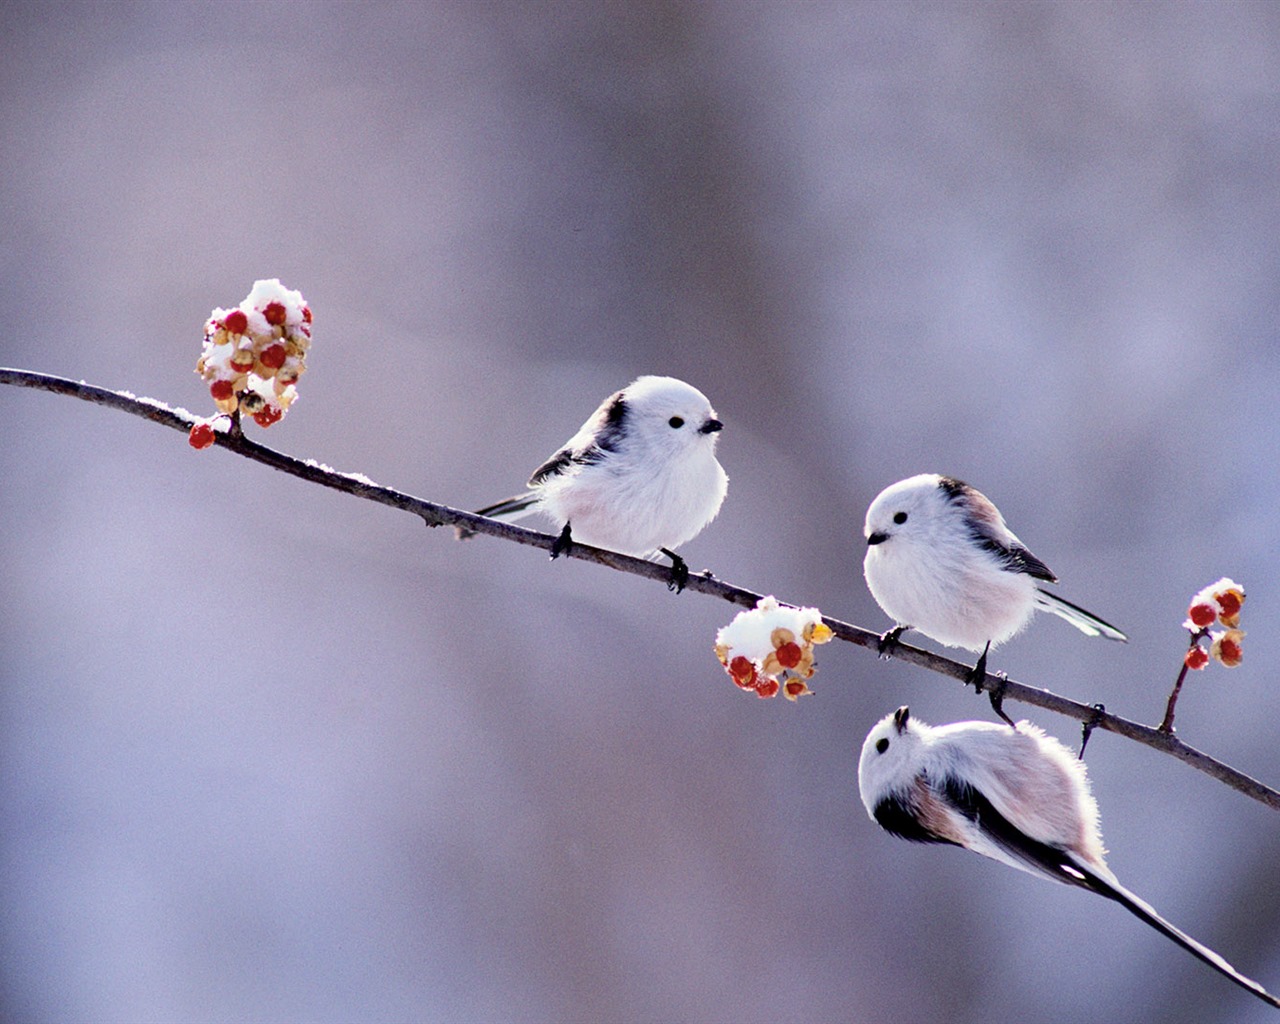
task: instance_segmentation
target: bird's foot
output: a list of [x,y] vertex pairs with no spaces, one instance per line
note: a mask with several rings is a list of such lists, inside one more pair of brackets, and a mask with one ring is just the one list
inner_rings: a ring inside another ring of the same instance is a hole
[[988,642],[974,665],[965,676],[965,685],[972,685],[976,693],[981,694],[984,690],[985,681],[987,677],[986,667],[988,655],[990,648],[990,642]]
[[992,709],[999,717],[1012,727],[1015,723],[1003,710],[1002,704],[1008,677],[1003,671],[990,676],[986,668],[990,645],[989,641],[974,666],[965,676],[965,685],[972,685],[978,695],[987,691]]
[[1008,680],[1007,673],[999,672],[992,675],[987,675],[987,679],[991,681],[985,685],[993,712],[1011,727],[1016,728],[1015,722],[1003,711],[1003,697]]
[[1106,712],[1105,705],[1101,703],[1091,705],[1093,713],[1082,725],[1082,739],[1078,759],[1082,761],[1085,750],[1093,731],[1097,728]]
[[573,546],[573,541],[571,531],[571,524],[567,522],[551,548],[550,558],[553,560],[570,551]]
[[670,571],[670,577],[667,584],[668,590],[681,593],[688,583],[690,576],[690,571],[687,564],[683,558],[667,548],[660,548],[661,553],[671,559],[672,563]]
[[876,646],[879,656],[887,660],[892,657],[893,652],[899,644],[901,636],[912,627],[905,625],[898,625],[882,634],[878,640]]

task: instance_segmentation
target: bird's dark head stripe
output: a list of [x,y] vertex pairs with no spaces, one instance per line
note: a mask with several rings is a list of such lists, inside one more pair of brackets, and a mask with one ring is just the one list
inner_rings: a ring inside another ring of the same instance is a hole
[[616,452],[624,432],[629,408],[624,392],[619,391],[605,407],[600,425],[593,447],[610,452]]
[[1026,547],[1018,543],[1004,543],[994,532],[1001,520],[999,512],[987,498],[962,481],[948,477],[941,477],[938,485],[950,504],[964,506],[970,536],[975,545],[993,555],[1005,571],[1024,574],[1049,582],[1058,582],[1055,574]]
[[938,480],[938,487],[952,504],[960,503],[965,494],[971,489],[966,483],[954,478],[943,476]]

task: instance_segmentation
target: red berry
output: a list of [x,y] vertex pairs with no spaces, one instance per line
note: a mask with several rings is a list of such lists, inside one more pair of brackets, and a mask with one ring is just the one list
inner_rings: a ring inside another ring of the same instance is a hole
[[771,698],[776,696],[780,688],[779,682],[773,678],[766,678],[758,683],[755,688],[759,698]]
[[1239,614],[1242,604],[1242,600],[1238,592],[1228,590],[1215,596],[1223,617],[1227,619]]
[[1209,659],[1209,653],[1202,647],[1197,644],[1189,649],[1185,657],[1185,663],[1188,668],[1194,670],[1203,670],[1208,663]]
[[305,323],[312,323],[312,313],[309,306],[304,306],[302,310],[302,318]]
[[286,350],[283,345],[275,344],[266,348],[259,357],[264,366],[269,368],[279,370],[283,365],[287,356]]
[[234,334],[243,334],[247,330],[248,324],[246,314],[242,311],[237,309],[228,314],[225,319],[223,325],[228,332]]
[[752,661],[744,656],[738,655],[731,660],[728,666],[729,673],[736,684],[745,689],[753,688],[756,682],[756,667]]
[[798,665],[802,659],[803,654],[799,645],[793,642],[789,642],[782,645],[776,649],[776,654],[780,663],[784,668],[793,669]]
[[274,326],[278,326],[283,325],[286,321],[286,310],[283,304],[276,302],[272,302],[265,307],[262,312],[264,317],[268,323]]
[[234,386],[232,381],[220,379],[214,381],[210,387],[210,392],[213,398],[217,401],[223,401],[231,398],[234,393]]
[[203,450],[215,444],[215,432],[210,424],[201,422],[194,424],[189,433],[189,445],[198,450]]
[[1200,629],[1212,624],[1217,619],[1217,610],[1210,603],[1199,603],[1191,606],[1188,613],[1189,620]]
[[255,360],[255,358],[251,350],[242,350],[237,352],[231,357],[229,365],[239,373],[247,373],[252,370]]
[[271,426],[282,418],[283,412],[275,407],[268,405],[252,417],[259,426],[266,428]]

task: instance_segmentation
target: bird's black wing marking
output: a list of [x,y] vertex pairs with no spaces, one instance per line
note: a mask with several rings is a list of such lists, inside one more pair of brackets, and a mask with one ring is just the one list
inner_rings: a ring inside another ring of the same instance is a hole
[[618,451],[623,433],[628,408],[623,391],[619,391],[602,403],[591,421],[595,425],[591,443],[577,448],[567,447],[559,451],[535,470],[527,482],[530,487],[535,487],[549,478],[564,473],[573,465],[588,464],[600,461],[606,454]]
[[[1048,567],[1030,551],[1020,544],[1003,549],[1003,557],[1006,563],[1005,567],[1007,571],[1024,573],[1038,579],[1050,582],[1057,582],[1057,577]],[[996,547],[1001,547],[996,541]]]
[[559,451],[535,470],[528,480],[529,487],[535,487],[548,478],[562,473],[576,461],[575,454],[571,449],[566,448]]
[[1089,890],[1118,903],[1137,917],[1245,990],[1272,1006],[1280,1007],[1280,1001],[1257,982],[1240,973],[1223,957],[1162,918],[1151,906],[1116,882],[1100,875],[1089,865],[1079,861],[1066,850],[1031,839],[1001,815],[982,793],[960,780],[948,777],[942,787],[942,794],[955,810],[973,821],[1004,850],[1051,878]]
[[1002,539],[997,530],[1007,533],[1001,515],[992,502],[971,486],[954,478],[942,477],[938,485],[950,503],[964,507],[971,537],[978,546],[995,556],[1005,571],[1024,574],[1049,582],[1057,582],[1057,576],[1025,546],[1017,542],[1010,543]]
[[913,806],[909,794],[892,793],[875,806],[874,817],[877,823],[888,832],[901,838],[915,842],[959,845],[952,840],[945,838],[924,827],[920,820],[917,809]]
[[1094,888],[1070,855],[1061,848],[1032,839],[1005,818],[983,793],[961,780],[948,776],[939,787],[941,796],[959,813],[973,822],[992,840],[1009,854],[1048,877],[1066,884]]

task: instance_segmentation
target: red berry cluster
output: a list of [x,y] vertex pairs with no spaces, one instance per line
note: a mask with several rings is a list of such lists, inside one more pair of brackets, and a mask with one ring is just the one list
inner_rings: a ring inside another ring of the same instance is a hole
[[[312,312],[299,292],[284,288],[277,279],[257,281],[248,296],[235,309],[215,309],[205,325],[204,347],[195,371],[209,384],[209,392],[220,413],[229,415],[248,414],[263,428],[278,423],[297,396],[296,382],[306,368],[304,359],[311,342]],[[214,443],[215,431],[207,421],[195,424],[189,438],[192,447],[205,448]]]
[[761,698],[771,698],[781,693],[791,701],[811,692],[807,682],[815,674],[814,647],[829,641],[833,636],[817,609],[781,607],[772,596],[759,601],[757,608],[741,613],[718,634],[715,653],[733,682],[741,689],[753,692]]
[[[1212,658],[1226,667],[1238,667],[1242,661],[1242,643],[1245,633],[1239,627],[1242,607],[1245,597],[1244,589],[1229,578],[1224,578],[1198,592],[1191,600],[1185,625],[1192,635],[1192,642],[1185,657],[1185,665],[1192,670],[1203,670]],[[1215,623],[1227,627],[1222,630],[1210,630]],[[1201,642],[1209,639],[1207,651]]]

